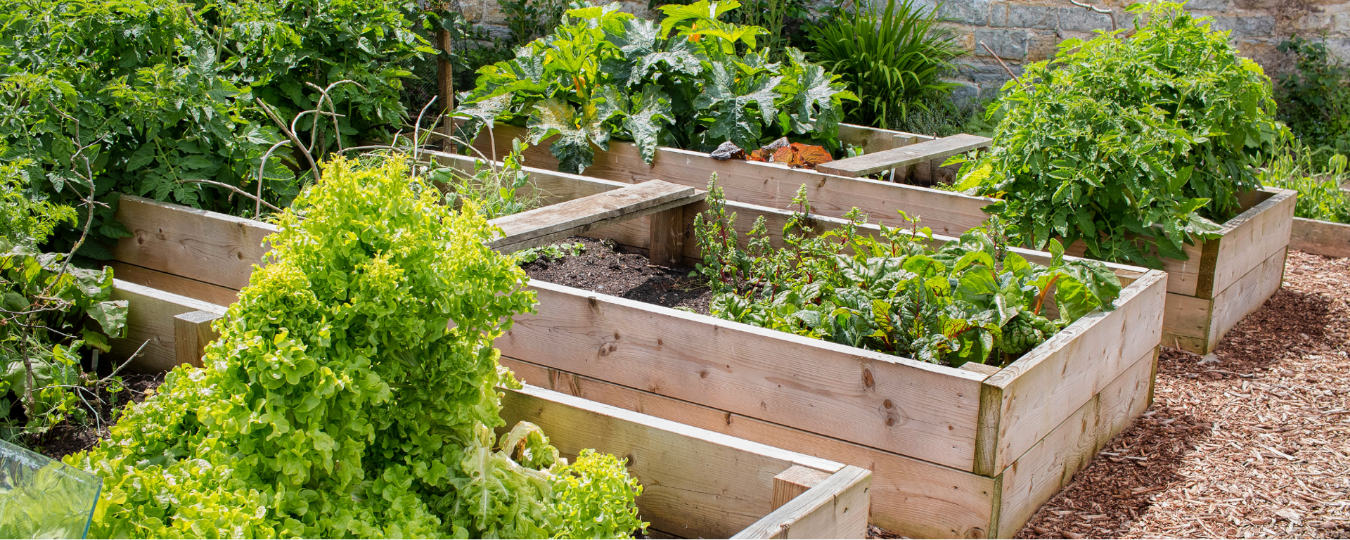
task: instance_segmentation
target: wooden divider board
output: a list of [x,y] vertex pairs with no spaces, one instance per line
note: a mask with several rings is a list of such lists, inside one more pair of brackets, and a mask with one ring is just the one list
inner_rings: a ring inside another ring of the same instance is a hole
[[124,262],[134,261],[138,266],[237,290],[246,286],[253,266],[262,264],[264,254],[271,248],[264,244],[264,238],[278,230],[275,226],[257,221],[160,202],[123,194],[115,218],[133,233],[133,237],[121,239],[113,250],[113,259]]
[[489,244],[493,249],[506,253],[543,245],[599,227],[680,207],[704,199],[705,192],[689,187],[657,180],[646,182],[493,219],[492,223],[501,228],[501,236]]
[[223,307],[192,298],[170,293],[115,279],[112,299],[126,301],[130,304],[125,337],[111,340],[112,355],[116,361],[123,361],[139,350],[141,351],[127,368],[133,371],[146,372],[166,371],[179,364],[176,335],[175,317],[185,313],[201,311],[224,314]]
[[951,156],[987,147],[991,144],[992,139],[968,134],[957,135],[923,142],[907,146],[879,152],[870,152],[860,156],[821,164],[815,168],[819,173],[851,177],[863,177],[893,169],[947,158]]
[[1350,257],[1350,224],[1344,224],[1298,218],[1293,220],[1290,248],[1307,253],[1326,256],[1343,258]]

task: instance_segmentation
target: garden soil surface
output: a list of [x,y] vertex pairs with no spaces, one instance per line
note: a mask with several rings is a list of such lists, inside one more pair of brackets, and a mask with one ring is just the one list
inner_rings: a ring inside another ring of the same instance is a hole
[[108,436],[110,427],[115,424],[123,408],[129,402],[143,402],[163,381],[164,373],[157,374],[139,374],[123,375],[123,389],[116,394],[100,391],[101,403],[90,403],[98,408],[97,414],[90,414],[86,422],[79,424],[68,422],[60,424],[43,434],[24,441],[29,448],[54,459],[60,459],[69,454],[93,448],[100,439]]
[[[1108,443],[1090,466],[1076,474],[1068,486],[1041,508],[1018,534],[1018,538],[1204,537],[1260,538],[1277,537],[1350,538],[1350,260],[1290,252],[1283,286],[1266,304],[1230,331],[1214,354],[1204,357],[1165,348],[1160,358],[1153,405],[1134,424]],[[540,261],[524,266],[530,277],[579,288],[706,314],[710,294],[697,278],[688,278],[690,269],[653,266],[641,254],[619,253],[596,240],[573,238],[587,245],[584,254],[555,261]],[[869,537],[897,538],[886,531],[869,526]]]

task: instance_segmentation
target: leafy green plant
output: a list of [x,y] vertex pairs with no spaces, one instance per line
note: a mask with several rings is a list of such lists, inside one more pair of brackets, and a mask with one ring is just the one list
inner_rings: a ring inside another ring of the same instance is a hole
[[569,256],[576,256],[581,254],[585,249],[585,245],[579,242],[575,243],[561,243],[531,248],[519,251],[514,254],[520,264],[528,264],[541,259],[546,260],[559,260]]
[[[570,480],[580,474],[580,486],[631,485],[622,466],[583,464],[569,469],[536,426],[520,423],[498,438],[492,428],[503,425],[498,385],[518,385],[491,344],[511,325],[511,316],[531,309],[535,300],[513,258],[486,247],[495,229],[468,203],[461,213],[442,205],[438,191],[410,174],[405,163],[390,159],[379,167],[364,168],[340,158],[327,164],[320,182],[304,192],[280,218],[267,265],[258,269],[217,327],[222,336],[208,347],[201,369],[182,365],[167,375],[156,396],[129,408],[110,436],[92,451],[67,457],[66,462],[104,477],[104,493],[95,511],[91,534],[100,536],[529,537],[580,534],[632,525],[632,494],[617,490],[577,493]],[[611,520],[588,525],[564,524],[564,515],[599,515]],[[589,505],[605,505],[603,515]]]
[[803,187],[793,201],[800,206],[785,226],[782,250],[771,245],[762,215],[753,226],[745,249],[740,249],[734,228],[735,214],[727,215],[723,193],[713,179],[708,195],[709,210],[695,217],[694,230],[704,257],[694,273],[706,278],[715,295],[709,307],[713,316],[829,341],[954,366],[972,362],[1006,365],[1093,309],[1110,310],[1122,287],[1114,274],[1102,264],[1089,261],[1063,261],[1063,249],[1056,241],[1049,244],[1054,260],[1048,267],[1032,264],[1008,249],[996,220],[984,229],[973,230],[935,250],[926,247],[932,233],[913,224],[909,232],[880,225],[880,239],[858,232],[867,219],[854,208],[842,227],[816,233]]
[[1207,19],[1191,16],[1178,4],[1160,2],[1130,6],[1130,11],[1148,18],[1129,38],[1120,32],[1102,33],[1090,41],[1066,40],[1055,59],[1028,65],[1020,78],[1006,84],[1000,106],[1006,114],[995,130],[993,148],[963,166],[955,189],[1004,199],[986,210],[1008,220],[1015,242],[1040,250],[1055,236],[1067,243],[1083,240],[1089,257],[1159,267],[1161,257],[1185,260],[1184,245],[1217,233],[1219,225],[1241,211],[1237,195],[1260,187],[1255,169],[1273,153],[1277,133],[1270,81],[1253,61],[1239,56],[1225,34],[1208,28]]
[[498,0],[501,10],[516,47],[523,46],[540,37],[550,34],[560,24],[562,16],[568,5],[567,0]]
[[1350,65],[1330,54],[1324,41],[1312,41],[1295,36],[1277,46],[1279,51],[1295,56],[1294,70],[1279,77],[1277,99],[1280,104],[1279,117],[1303,143],[1315,147],[1328,147],[1341,154],[1350,154]]
[[517,191],[530,185],[530,175],[522,170],[525,145],[517,139],[512,141],[513,149],[503,160],[500,165],[481,160],[475,162],[474,172],[469,174],[452,167],[440,167],[432,169],[427,173],[427,178],[445,191],[445,204],[460,208],[466,201],[474,201],[473,208],[488,220],[525,211],[538,205],[538,198],[533,190],[527,190],[524,196]]
[[618,11],[618,4],[567,11],[556,32],[521,49],[514,60],[482,68],[475,90],[463,99],[459,113],[471,119],[464,125],[465,140],[474,140],[482,126],[498,121],[528,126],[531,145],[553,138],[550,149],[560,162],[560,170],[579,173],[593,162],[592,144],[606,150],[611,136],[635,141],[645,160],[652,160],[659,145],[707,151],[728,140],[743,148],[758,148],[763,142],[794,133],[816,139],[836,150],[840,101],[854,98],[836,79],[795,50],[788,50],[789,63],[770,63],[756,46],[761,28],[736,26],[719,20],[719,16],[739,6],[735,0],[709,3],[705,0],[688,6],[663,6],[666,17],[660,25]]
[[1350,170],[1347,166],[1347,156],[1340,154],[1332,154],[1328,157],[1318,156],[1319,152],[1294,140],[1283,147],[1261,172],[1261,185],[1297,190],[1298,194],[1295,212],[1297,217],[1340,223],[1350,223],[1350,195],[1343,191],[1345,185],[1350,185]]
[[837,75],[860,100],[845,105],[845,119],[851,122],[884,128],[899,120],[907,119],[912,109],[927,110],[925,99],[943,99],[957,85],[942,80],[940,76],[961,53],[950,33],[936,26],[940,20],[936,14],[940,6],[925,9],[913,0],[860,2],[850,10],[840,7],[810,30],[810,36],[816,47],[809,57]]

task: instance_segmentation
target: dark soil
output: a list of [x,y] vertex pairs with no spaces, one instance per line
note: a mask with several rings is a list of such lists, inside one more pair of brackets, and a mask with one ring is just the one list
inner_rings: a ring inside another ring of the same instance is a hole
[[652,265],[646,255],[617,251],[613,243],[580,237],[566,239],[566,243],[581,242],[586,249],[579,255],[556,260],[541,259],[522,266],[530,277],[562,285],[673,308],[683,308],[707,315],[712,294],[699,277],[688,277],[694,269],[687,267],[669,267]]
[[86,396],[86,400],[98,410],[89,413],[84,423],[65,422],[40,435],[26,436],[22,443],[31,449],[54,459],[60,459],[69,454],[93,448],[101,438],[108,436],[110,427],[120,418],[123,408],[130,402],[138,403],[144,401],[163,382],[164,373],[151,374],[132,374],[123,376],[123,390],[114,394],[100,389],[99,394],[100,401],[95,401]]

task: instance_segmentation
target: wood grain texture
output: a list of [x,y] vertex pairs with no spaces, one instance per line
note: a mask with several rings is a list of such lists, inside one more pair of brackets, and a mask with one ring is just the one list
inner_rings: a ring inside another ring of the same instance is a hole
[[829,478],[830,474],[819,470],[798,466],[793,466],[774,477],[772,503],[775,510]]
[[958,134],[894,149],[865,154],[860,156],[821,164],[816,167],[817,172],[848,177],[860,177],[882,172],[896,168],[944,159],[950,156],[989,146],[993,139],[967,134]]
[[[992,199],[861,178],[846,178],[803,169],[791,169],[773,164],[735,160],[717,161],[702,153],[664,147],[658,148],[653,164],[645,164],[634,144],[613,140],[608,151],[596,150],[593,165],[584,171],[585,175],[629,183],[637,183],[656,178],[702,189],[707,187],[711,174],[718,174],[718,182],[731,200],[775,208],[787,208],[800,187],[805,185],[814,211],[820,215],[840,217],[856,206],[869,215],[873,223],[901,226],[896,210],[904,210],[912,216],[922,216],[924,225],[941,234],[958,234],[980,225],[986,217],[982,208],[996,201]],[[530,146],[526,153],[527,162],[536,167],[556,170],[558,161],[550,154],[546,144]],[[512,137],[523,137],[526,130],[512,126],[499,125],[494,129],[498,155],[505,155]],[[485,129],[475,142],[475,147],[486,154],[491,152],[488,133]]]
[[980,386],[983,375],[804,337],[534,280],[530,287],[539,296],[538,313],[517,315],[512,329],[495,342],[504,355],[640,389],[895,452],[963,470],[971,470]]
[[149,373],[167,371],[179,364],[176,340],[175,316],[196,311],[224,314],[225,307],[115,279],[112,299],[128,301],[129,309],[125,337],[110,340],[113,358],[119,363],[140,349],[141,353],[133,359],[126,369],[133,371]]
[[704,192],[689,187],[657,180],[647,182],[494,219],[489,222],[501,228],[501,236],[489,244],[494,249],[506,253],[539,246],[598,227],[672,209],[703,199]]
[[256,221],[122,194],[115,218],[132,232],[132,237],[120,239],[112,252],[115,260],[236,290],[246,286],[253,266],[263,264],[263,256],[270,248],[263,239],[277,230],[275,226]]
[[650,231],[649,248],[648,258],[652,264],[663,265],[676,265],[683,262],[685,243],[688,229],[684,223],[684,207],[678,207],[652,214],[649,219],[648,224]]
[[820,538],[824,539],[845,538],[865,538],[867,534],[867,522],[870,499],[869,493],[873,475],[869,470],[851,466],[846,466],[817,485],[732,537],[738,539],[761,538]]
[[212,327],[212,323],[216,320],[223,317],[223,314],[207,311],[193,311],[175,316],[173,321],[175,333],[174,338],[177,364],[188,364],[198,368],[203,366],[203,358],[206,346],[220,336]]
[[1161,340],[1165,299],[1165,273],[1154,271],[1124,289],[1112,312],[1095,312],[1081,318],[1015,362],[984,381],[986,395],[996,395],[999,403],[997,414],[989,410],[981,411],[981,439],[974,472],[991,476],[997,475],[1064,421],[1067,416],[1089,401],[1127,369],[1145,352],[1155,349]]
[[978,538],[986,536],[998,492],[993,479],[869,447],[811,433],[788,426],[763,421],[696,403],[669,398],[664,396],[503,356],[502,362],[529,384],[542,385],[558,391],[703,428],[864,468],[873,471],[872,502],[872,523],[896,533],[915,538]]
[[1090,400],[1073,411],[1064,421],[1004,470],[1000,478],[1001,493],[997,527],[991,527],[998,537],[1013,537],[1041,505],[1071,481],[1074,473],[1086,467],[1110,439],[1130,425],[1136,417],[1147,409],[1151,402],[1151,392],[1158,349],[1154,348],[1135,360],[1121,375]]
[[1299,218],[1295,218],[1292,225],[1290,245],[1290,249],[1318,255],[1343,258],[1350,257],[1350,224],[1344,224]]
[[502,416],[509,427],[523,420],[538,425],[565,457],[574,457],[586,447],[628,459],[628,470],[645,488],[637,503],[643,518],[656,529],[684,537],[728,538],[772,512],[772,477],[796,464],[834,473],[844,468],[841,464],[768,446],[528,385],[522,390],[503,389]]
[[1277,252],[1284,250],[1289,245],[1297,195],[1292,189],[1264,188],[1261,192],[1261,201],[1238,216],[1224,224],[1223,234],[1216,257],[1213,276],[1210,287],[1196,295],[1202,298],[1214,298]]
[[1257,310],[1281,287],[1287,249],[1281,248],[1214,298],[1214,305],[1209,330],[1210,349],[1215,348],[1224,335],[1235,326],[1247,315]]
[[229,305],[237,301],[239,290],[223,287],[118,261],[112,261],[107,264],[113,268],[115,277],[124,281],[200,300],[217,305]]
[[838,137],[842,145],[850,145],[862,148],[865,153],[874,153],[910,145],[935,139],[931,136],[869,127],[850,124],[840,124]]

